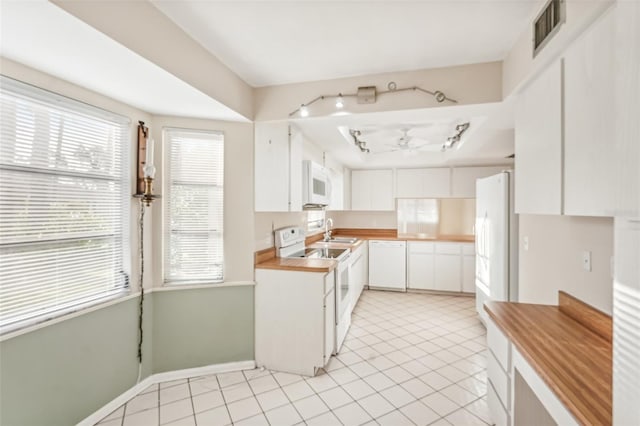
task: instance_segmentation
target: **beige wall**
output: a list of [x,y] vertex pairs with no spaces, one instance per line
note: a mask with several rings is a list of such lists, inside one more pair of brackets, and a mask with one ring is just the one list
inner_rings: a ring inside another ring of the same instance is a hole
[[[253,188],[254,184],[253,171],[253,123],[228,122],[174,117],[154,116],[150,127],[153,138],[157,141],[155,153],[155,161],[158,166],[156,177],[157,182],[163,182],[163,178],[161,161],[163,148],[162,139],[162,128],[167,127],[176,127],[220,131],[224,133],[225,148],[224,171],[225,192],[224,197],[224,268],[225,282],[253,280],[253,260],[252,256],[254,245]],[[162,285],[162,224],[163,202],[157,202],[153,209],[153,260],[154,286]],[[167,193],[163,187],[162,192]]]
[[299,226],[304,228],[306,225],[306,212],[257,212],[254,214],[255,226],[255,235],[254,250],[260,250],[272,247],[274,246],[273,231],[276,229],[288,226]]
[[[555,59],[571,41],[575,39],[590,23],[615,1],[613,0],[566,0],[566,21],[552,39],[539,53],[535,58],[533,57],[532,30],[531,24],[528,25],[509,52],[503,62],[503,84],[502,91],[505,99],[512,94]],[[532,10],[528,22],[532,23],[548,0],[538,0]]]
[[[557,291],[563,290],[607,313],[612,313],[612,289],[611,258],[613,254],[613,220],[608,218],[532,215],[519,215],[519,300],[526,303],[557,304]],[[588,272],[582,269],[582,251],[591,251],[592,271]],[[529,238],[529,250],[524,250],[524,236]]]
[[[260,121],[287,119],[290,113],[300,107],[302,103],[308,102],[320,95],[336,95],[340,93],[355,93],[359,86],[375,85],[378,91],[385,91],[389,82],[394,81],[398,88],[417,86],[427,90],[440,90],[460,104],[474,104],[502,101],[502,62],[487,63],[414,71],[389,73],[320,81],[257,88],[254,92],[255,120]],[[353,113],[385,111],[452,105],[448,103],[439,104],[429,95],[419,92],[410,91],[406,92],[379,96],[375,104],[358,105],[353,98],[345,98],[345,110]],[[333,113],[335,108],[333,102],[320,100],[311,107],[311,116]]]

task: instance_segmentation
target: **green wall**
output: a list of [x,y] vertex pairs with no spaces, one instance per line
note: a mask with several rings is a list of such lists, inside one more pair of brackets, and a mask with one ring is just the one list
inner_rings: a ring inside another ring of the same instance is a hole
[[[0,426],[74,425],[134,385],[138,371],[137,352],[138,298],[134,298],[0,342]],[[154,373],[209,365],[219,363],[254,359],[254,303],[252,286],[241,286],[156,292],[145,295],[145,313],[143,377]]]
[[239,286],[237,287],[215,287],[202,289],[154,292],[153,343],[153,369],[154,373],[209,365],[228,362],[254,360],[254,286]]
[[0,343],[0,422],[1,426],[70,425],[75,424],[136,383],[138,365],[136,357],[137,345],[137,331],[133,321],[137,316],[138,297],[128,300],[9,339]]

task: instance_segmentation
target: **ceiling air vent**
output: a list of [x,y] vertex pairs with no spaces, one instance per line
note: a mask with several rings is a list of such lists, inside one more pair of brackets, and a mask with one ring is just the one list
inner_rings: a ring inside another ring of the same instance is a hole
[[533,26],[534,37],[533,40],[533,55],[536,56],[539,52],[557,32],[562,24],[565,20],[565,0],[550,0],[543,9],[534,21]]

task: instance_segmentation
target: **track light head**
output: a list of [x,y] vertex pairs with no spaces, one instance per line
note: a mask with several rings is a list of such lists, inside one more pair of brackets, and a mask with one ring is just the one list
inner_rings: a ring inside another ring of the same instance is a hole
[[435,98],[438,103],[441,103],[446,100],[446,97],[444,93],[440,91],[435,91],[434,94]]
[[340,93],[337,98],[336,100],[336,104],[335,105],[337,109],[342,109],[344,106],[344,102],[342,94]]
[[308,109],[306,105],[302,104],[299,110],[301,118],[302,117],[308,117],[309,113]]

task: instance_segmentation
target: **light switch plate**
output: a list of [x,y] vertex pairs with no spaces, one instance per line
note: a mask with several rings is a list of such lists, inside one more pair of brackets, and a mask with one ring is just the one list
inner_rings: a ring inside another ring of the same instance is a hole
[[583,265],[583,269],[588,272],[591,272],[592,269],[591,264],[591,252],[589,251],[583,251],[582,259]]
[[524,251],[528,251],[529,249],[529,240],[528,236],[524,236],[523,239],[523,249]]

